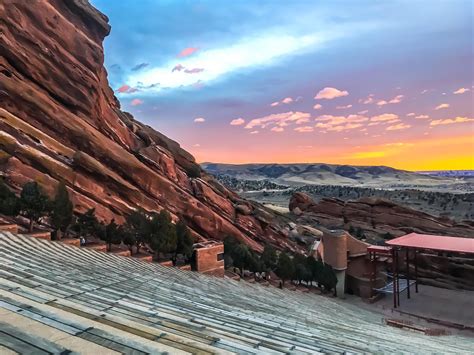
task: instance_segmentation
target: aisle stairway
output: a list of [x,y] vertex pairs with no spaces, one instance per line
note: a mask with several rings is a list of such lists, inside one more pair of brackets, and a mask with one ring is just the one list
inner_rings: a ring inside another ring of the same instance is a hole
[[473,345],[472,339],[457,336],[431,337],[394,328],[383,325],[381,316],[337,300],[317,295],[265,287],[254,284],[210,277],[201,274],[148,263],[133,259],[0,231],[0,354],[9,353],[43,354],[48,353],[125,354],[167,353],[171,354],[190,353],[237,353],[241,354],[264,353],[351,353],[370,352],[385,353],[397,350],[404,352],[467,352]]

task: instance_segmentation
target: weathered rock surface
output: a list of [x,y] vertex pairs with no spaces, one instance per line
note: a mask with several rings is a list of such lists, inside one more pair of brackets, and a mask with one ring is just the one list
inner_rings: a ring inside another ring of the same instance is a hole
[[259,204],[244,201],[202,171],[201,178],[191,178],[187,172],[200,170],[193,157],[175,142],[149,127],[137,121],[129,114],[120,110],[120,105],[107,81],[102,43],[110,30],[107,18],[84,0],[49,0],[39,1],[8,0],[0,2],[0,173],[12,187],[18,189],[27,181],[37,180],[48,193],[52,194],[59,180],[64,180],[79,212],[94,206],[101,219],[108,220],[114,217],[119,221],[134,208],[140,207],[150,211],[169,210],[175,219],[181,215],[192,229],[193,235],[203,239],[221,239],[230,234],[260,251],[264,242],[268,242],[278,247],[299,248],[282,233],[284,222]]
[[383,199],[365,198],[354,201],[344,201],[333,198],[324,198],[318,203],[314,202],[309,196],[299,191],[292,196],[289,205],[290,211],[298,210],[302,212],[297,220],[306,222],[311,221],[315,224],[331,229],[339,228],[360,227],[368,237],[379,236],[389,233],[397,237],[412,232],[464,237],[474,237],[474,226],[467,223],[457,223],[449,219],[436,217],[397,204]]

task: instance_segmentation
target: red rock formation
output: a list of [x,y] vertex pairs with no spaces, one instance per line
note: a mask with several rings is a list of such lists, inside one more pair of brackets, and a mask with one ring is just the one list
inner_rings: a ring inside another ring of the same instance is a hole
[[344,201],[333,198],[324,198],[318,203],[314,202],[309,196],[298,191],[292,197],[289,204],[290,212],[297,208],[303,212],[298,218],[301,220],[310,221],[330,229],[339,228],[360,227],[368,237],[381,236],[388,232],[394,236],[400,236],[412,232],[467,237],[474,237],[474,226],[466,223],[457,223],[448,219],[436,217],[386,200],[373,198],[365,198],[354,201]]
[[[221,239],[230,234],[260,251],[263,242],[269,241],[276,246],[297,247],[281,232],[282,227],[276,217],[259,205],[244,201],[202,171],[202,178],[190,178],[187,171],[200,170],[193,157],[175,142],[134,119],[131,115],[120,110],[120,105],[107,81],[102,43],[110,30],[107,17],[95,9],[85,0],[37,0],[31,1],[7,0],[0,3],[0,172],[11,186],[18,188],[27,181],[36,180],[51,194],[59,180],[64,180],[79,212],[94,206],[100,218],[108,220],[114,217],[119,221],[134,208],[141,207],[150,211],[169,210],[174,217],[183,216],[195,236],[202,239]],[[249,208],[234,208],[238,204]]]

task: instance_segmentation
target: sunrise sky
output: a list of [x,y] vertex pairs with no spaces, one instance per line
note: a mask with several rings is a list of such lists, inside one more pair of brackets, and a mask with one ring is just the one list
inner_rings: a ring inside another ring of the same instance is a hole
[[252,1],[92,0],[93,4],[110,18],[112,30],[105,42],[105,59],[111,85],[125,110],[178,142],[201,162],[207,161],[233,163],[264,162],[317,162],[362,165],[384,165],[411,170],[474,169],[474,126],[473,91],[474,87],[473,2],[469,0],[343,1]]

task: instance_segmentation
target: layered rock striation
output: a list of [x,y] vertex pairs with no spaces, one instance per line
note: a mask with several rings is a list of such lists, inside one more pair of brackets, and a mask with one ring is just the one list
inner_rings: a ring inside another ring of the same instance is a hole
[[334,198],[324,198],[318,203],[312,200],[310,196],[303,193],[298,192],[292,195],[289,205],[289,209],[299,215],[298,220],[307,222],[311,221],[315,224],[330,228],[361,228],[367,237],[383,236],[389,233],[393,236],[400,236],[412,232],[474,238],[474,225],[471,221],[456,222],[446,218],[436,217],[395,203],[387,200],[375,198],[364,198],[354,201],[344,201]]
[[259,204],[243,200],[202,171],[199,179],[192,177],[200,168],[192,156],[169,138],[136,120],[128,113],[121,111],[119,103],[107,81],[102,43],[110,31],[107,17],[94,8],[85,0],[7,0],[0,2],[0,173],[11,187],[18,189],[27,181],[35,180],[51,195],[60,179],[65,181],[78,213],[94,206],[99,217],[104,220],[116,219],[121,222],[126,214],[139,207],[149,211],[169,210],[174,218],[183,217],[198,239],[222,239],[228,235],[234,236],[257,250],[261,250],[263,243],[268,242],[280,248],[298,248],[283,233],[283,222]]

